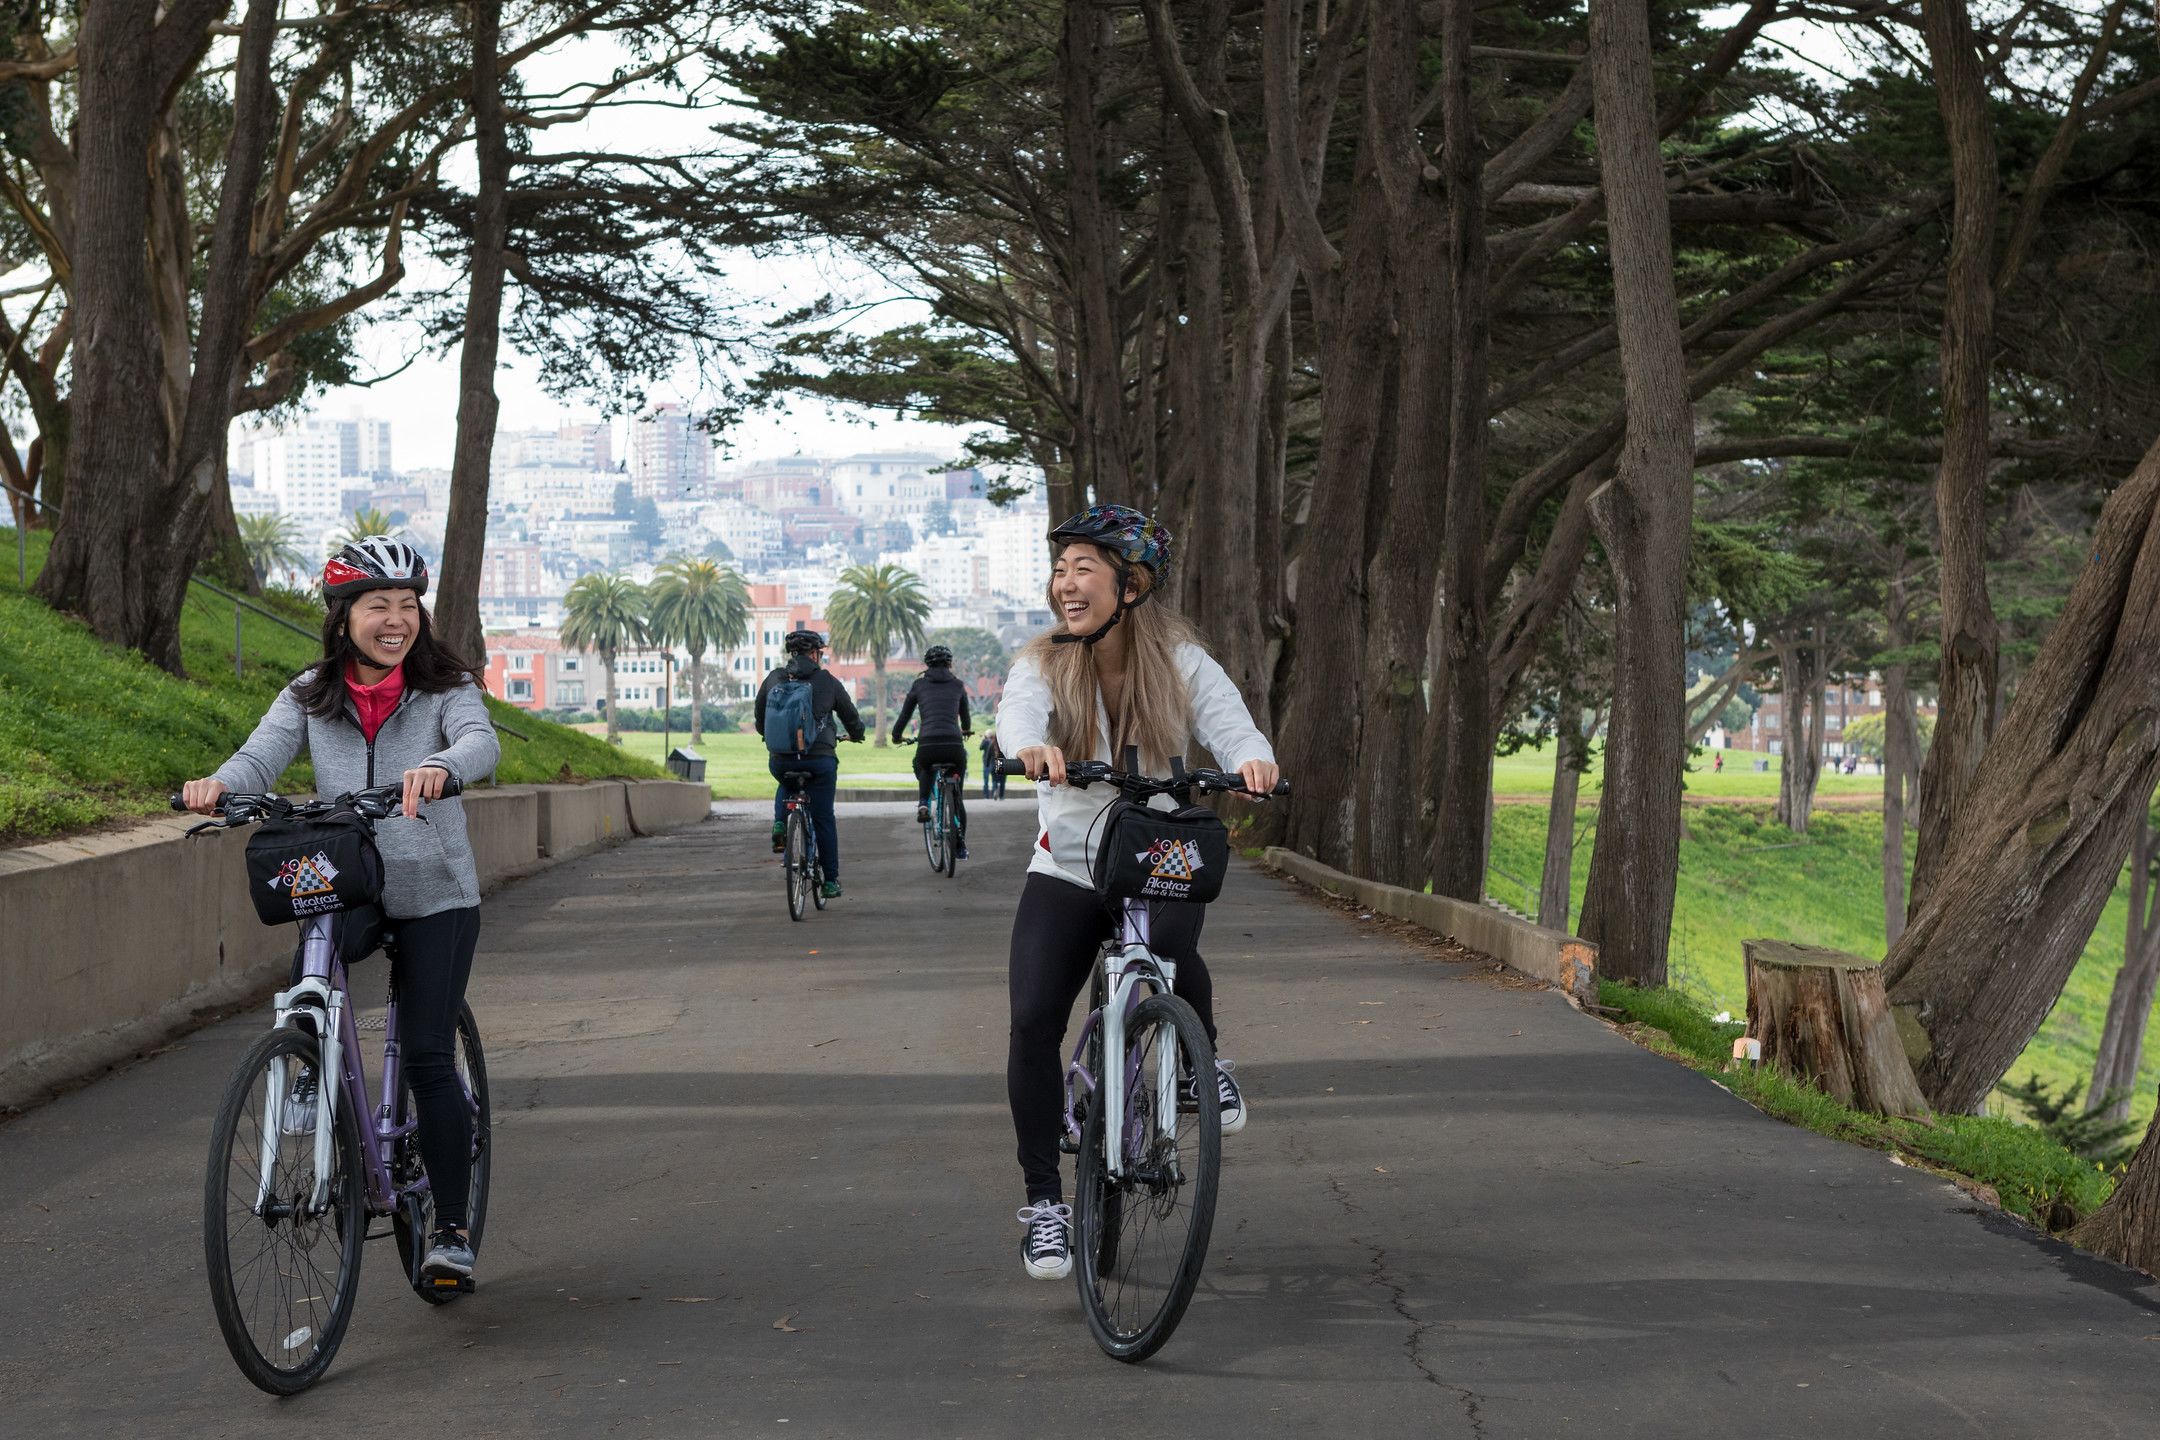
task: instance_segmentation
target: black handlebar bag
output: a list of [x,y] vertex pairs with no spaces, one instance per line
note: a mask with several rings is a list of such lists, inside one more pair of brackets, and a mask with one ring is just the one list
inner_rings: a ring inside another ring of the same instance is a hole
[[1214,812],[1198,805],[1162,812],[1120,797],[1106,809],[1094,866],[1095,889],[1104,899],[1209,903],[1220,894],[1229,863],[1230,847],[1228,829]]
[[383,891],[383,864],[367,821],[352,812],[337,812],[317,818],[272,820],[257,827],[248,839],[246,862],[250,893],[260,920],[269,925],[287,924],[324,914],[376,906]]

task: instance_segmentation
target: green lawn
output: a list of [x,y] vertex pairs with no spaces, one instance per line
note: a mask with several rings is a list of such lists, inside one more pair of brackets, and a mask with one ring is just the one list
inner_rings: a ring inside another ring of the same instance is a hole
[[[1776,800],[1781,756],[1735,749],[1723,751],[1723,771],[1713,770],[1715,752],[1706,752],[1693,760],[1684,784],[1689,797],[1722,799],[1749,798]],[[1505,798],[1550,795],[1555,761],[1549,748],[1538,748],[1495,759],[1494,794]],[[1825,772],[1818,782],[1818,796],[1870,796],[1879,799],[1883,780],[1868,766],[1850,776]],[[1602,790],[1602,752],[1580,782],[1581,799],[1592,799]],[[1767,762],[1767,770],[1757,771],[1754,767],[1757,761]]]
[[[774,787],[767,765],[767,751],[761,736],[745,732],[719,732],[708,730],[697,751],[707,762],[706,779],[717,799],[770,798]],[[881,788],[913,783],[911,748],[877,748],[846,743],[839,747],[842,786],[872,785]],[[657,764],[664,758],[663,738],[679,748],[691,748],[686,730],[665,737],[662,732],[629,731],[620,735],[621,752]],[[604,723],[576,727],[590,733],[604,733]]]
[[[1707,1006],[1744,1018],[1746,1002],[1742,940],[1760,936],[1788,939],[1879,957],[1884,951],[1880,861],[1881,819],[1878,810],[1817,811],[1801,840],[1772,821],[1768,806],[1721,805],[1687,810],[1669,965],[1672,983]],[[2036,1072],[2053,1085],[2088,1080],[2113,981],[2122,959],[2128,889],[2120,884],[2051,1016],[2010,1073],[2014,1079]],[[1543,861],[1547,811],[1543,806],[1501,805],[1495,814],[1488,894],[1517,909],[1531,910]],[[2148,1029],[2133,1112],[2143,1122],[2155,1109],[2155,1082],[2160,1080],[2160,1025]],[[1591,856],[1595,812],[1578,810],[1572,904],[1579,908]]]
[[[234,674],[232,607],[202,591],[191,596],[183,615],[182,648],[188,679],[173,677],[126,650],[99,642],[85,626],[24,593],[9,562],[0,568],[0,844],[21,843],[123,817],[164,812],[167,797],[182,781],[209,773],[244,739],[282,686],[320,652],[317,643],[251,613],[242,619],[243,668]],[[505,783],[548,781],[562,776],[657,775],[656,768],[583,735],[490,701],[497,719],[526,738],[502,735],[503,756],[497,779]],[[282,778],[282,789],[311,789],[312,771],[304,761]],[[34,530],[30,537],[32,578],[43,561],[49,536]],[[12,563],[15,533],[0,528],[0,552]],[[295,607],[294,622],[319,626],[320,616]]]

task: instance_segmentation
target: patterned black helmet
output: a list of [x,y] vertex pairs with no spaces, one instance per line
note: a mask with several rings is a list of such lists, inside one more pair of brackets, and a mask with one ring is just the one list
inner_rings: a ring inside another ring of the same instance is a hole
[[1052,544],[1089,543],[1105,549],[1124,564],[1148,566],[1159,589],[1167,581],[1174,557],[1173,538],[1168,530],[1137,510],[1123,505],[1096,504],[1072,516],[1049,533]]
[[786,652],[791,654],[802,653],[815,653],[824,649],[826,644],[824,637],[818,632],[806,629],[798,629],[790,632],[785,638],[784,647]]
[[929,647],[924,656],[924,664],[929,667],[950,667],[953,663],[953,653],[948,646],[941,644]]
[[389,536],[375,535],[345,544],[326,564],[321,581],[326,598],[346,598],[377,589],[404,588],[424,597],[429,579],[425,561],[413,545]]

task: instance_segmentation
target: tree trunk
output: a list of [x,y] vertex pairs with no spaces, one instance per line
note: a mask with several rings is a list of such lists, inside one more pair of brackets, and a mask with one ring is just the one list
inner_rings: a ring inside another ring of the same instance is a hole
[[1066,278],[1072,294],[1076,415],[1073,479],[1079,503],[1130,503],[1135,488],[1125,412],[1121,330],[1118,321],[1119,250],[1117,224],[1102,194],[1105,149],[1098,98],[1109,10],[1097,0],[1064,0],[1057,70],[1063,80],[1062,115],[1069,235]]
[[882,654],[873,657],[874,689],[872,698],[874,715],[873,732],[873,748],[887,748],[888,743],[885,726],[883,706],[885,695],[886,661]]
[[[1419,27],[1415,0],[1380,0],[1374,7],[1366,86],[1365,125],[1372,133],[1380,185],[1388,210],[1398,372],[1394,448],[1385,514],[1366,574],[1367,613],[1361,739],[1362,786],[1356,873],[1382,882],[1421,888],[1427,869],[1422,776],[1427,738],[1427,649],[1433,622],[1438,535],[1446,523],[1451,378],[1449,276],[1424,254],[1433,235],[1445,233],[1449,215],[1437,185],[1441,173],[1426,163],[1414,132]],[[1471,893],[1482,896],[1482,802],[1442,815],[1432,849],[1448,849],[1454,869],[1477,870]],[[1465,802],[1473,800],[1478,782],[1462,781]]]
[[2068,1238],[2075,1245],[2103,1257],[2153,1273],[2160,1273],[2160,1113],[2156,1113],[2154,1121],[2106,1204],[2070,1232]]
[[1475,902],[1482,898],[1490,842],[1484,825],[1478,832],[1484,844],[1463,846],[1461,819],[1490,812],[1493,751],[1490,723],[1487,604],[1484,577],[1488,352],[1488,256],[1484,224],[1483,169],[1474,122],[1469,75],[1473,0],[1445,0],[1439,27],[1447,227],[1448,345],[1451,356],[1437,656],[1428,761],[1435,806],[1434,838],[1429,861],[1434,893]]
[[1364,675],[1367,516],[1375,490],[1386,491],[1374,473],[1385,411],[1391,403],[1386,220],[1369,137],[1361,141],[1353,176],[1337,304],[1314,303],[1320,350],[1320,433],[1313,481],[1296,558],[1295,646],[1280,727],[1282,764],[1295,785],[1285,844],[1342,871],[1354,870],[1359,788],[1374,782],[1362,767],[1362,696],[1350,678]]
[[1633,0],[1592,0],[1590,36],[1599,156],[1608,208],[1609,251],[1628,422],[1617,476],[1595,507],[1613,565],[1617,602],[1613,709],[1608,733],[1602,810],[1584,902],[1582,935],[1600,945],[1600,970],[1611,978],[1645,984],[1664,983],[1678,866],[1685,725],[1685,592],[1691,528],[1693,451],[1692,415],[1673,277],[1666,190],[1658,148],[1647,8]]
[[1781,708],[1785,721],[1785,734],[1781,745],[1779,794],[1774,818],[1796,834],[1806,834],[1820,772],[1821,732],[1823,686],[1820,649],[1804,631],[1798,638],[1781,637],[1778,643],[1781,673]]
[[82,616],[101,639],[133,647],[164,669],[180,672],[179,621],[189,576],[209,522],[249,312],[233,280],[245,272],[245,236],[269,127],[268,64],[277,8],[271,0],[249,0],[235,74],[234,118],[201,302],[192,381],[176,403],[167,337],[159,332],[150,258],[155,138],[179,82],[206,43],[212,15],[205,6],[163,16],[149,0],[110,0],[85,7],[77,44],[79,84],[76,118],[76,233],[68,322],[73,329],[71,410],[96,419],[69,447],[68,498],[37,593],[56,607]]
[[[1917,770],[1919,760],[1906,665],[1901,662],[1885,665],[1882,672],[1883,729],[1883,827],[1881,854],[1886,950],[1896,944],[1903,932],[1907,918],[1904,851],[1907,777]],[[1886,646],[1891,652],[1900,651],[1910,640],[1906,591],[1907,565],[1901,557],[1890,581],[1886,609]]]
[[691,683],[692,688],[690,726],[691,734],[690,743],[693,747],[702,744],[702,713],[705,691],[703,683],[702,649],[691,652],[690,659]]
[[1965,819],[1961,813],[1995,724],[2000,640],[1986,581],[1987,483],[1990,463],[1989,388],[1994,345],[1992,255],[1999,181],[1988,93],[1964,0],[1923,0],[1921,10],[1936,94],[1951,158],[1954,193],[1940,347],[1944,450],[1935,488],[1941,555],[1941,665],[1938,718],[1927,756],[1910,904],[1914,915],[1925,904]]
[[600,656],[604,674],[607,717],[606,739],[612,745],[619,737],[618,716],[617,680],[614,653],[603,651]]
[[475,194],[468,299],[461,352],[459,400],[450,492],[435,620],[446,647],[473,664],[485,664],[487,646],[478,606],[486,537],[491,462],[499,405],[495,387],[508,245],[508,192],[511,166],[499,60],[502,0],[472,0],[472,93],[478,172]]
[[1564,706],[1556,727],[1555,773],[1551,797],[1537,920],[1538,925],[1564,931],[1568,925],[1571,896],[1572,857],[1580,776],[1577,760],[1583,745],[1579,716],[1570,716]]
[[2121,870],[2160,776],[2160,442],[2102,507],[2088,560],[1973,779],[1974,792],[1988,798],[1960,815],[1937,881],[1884,963],[1892,998],[1917,1024],[1907,1032],[1922,1087],[1941,1110],[1967,1111],[1977,1107],[2041,1024],[2076,964]]
[[2097,1050],[2093,1077],[2086,1096],[2086,1110],[2106,1110],[2113,1119],[2127,1118],[2130,1094],[2135,1086],[2144,1037],[2152,1005],[2156,977],[2160,977],[2160,923],[2156,923],[2149,887],[2156,840],[2148,814],[2136,828],[2130,852],[2128,909],[2123,960],[2111,992],[2110,1003]]
[[1746,940],[1743,946],[1746,965],[1748,1035],[1762,1042],[1762,1062],[1815,1085],[1843,1105],[1863,1112],[1899,1116],[1924,1116],[1929,1111],[1902,1047],[1877,963],[1828,949],[1771,940]]

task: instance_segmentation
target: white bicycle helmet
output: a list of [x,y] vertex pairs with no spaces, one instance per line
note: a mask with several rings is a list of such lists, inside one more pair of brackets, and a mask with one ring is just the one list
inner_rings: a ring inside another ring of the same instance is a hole
[[424,597],[428,587],[428,574],[425,560],[411,544],[390,536],[376,535],[346,544],[326,565],[321,580],[326,598],[344,598],[375,589],[404,588]]

